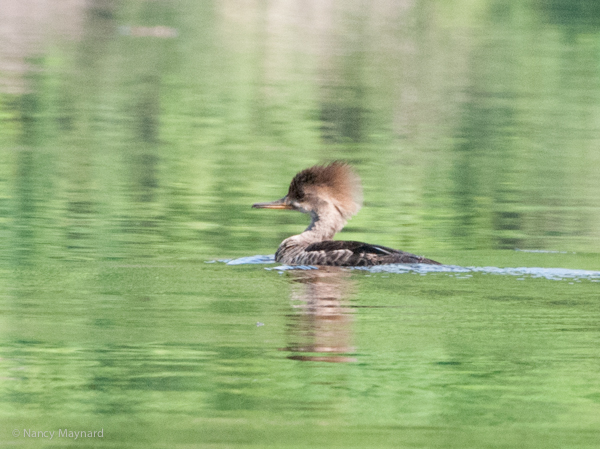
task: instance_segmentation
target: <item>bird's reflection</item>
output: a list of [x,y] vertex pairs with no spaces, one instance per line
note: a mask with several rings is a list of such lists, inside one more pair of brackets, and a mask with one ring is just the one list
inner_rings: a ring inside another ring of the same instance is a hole
[[287,358],[304,361],[341,362],[352,362],[357,360],[352,355],[355,351],[352,345],[352,311],[349,306],[348,299],[354,291],[354,283],[350,277],[351,273],[343,268],[331,267],[322,267],[315,270],[291,270],[287,272],[292,283],[291,296],[291,303],[292,311],[288,316],[287,325],[289,346],[283,349],[291,353]]

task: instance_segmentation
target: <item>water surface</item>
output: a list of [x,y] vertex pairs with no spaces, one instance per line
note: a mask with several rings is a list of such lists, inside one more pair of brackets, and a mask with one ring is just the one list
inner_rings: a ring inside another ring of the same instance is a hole
[[[293,447],[596,448],[600,439],[600,329],[599,324],[600,163],[600,12],[595,1],[465,1],[174,2],[151,1],[27,3],[5,0],[0,3],[0,420],[0,444],[27,447],[79,445],[89,447]],[[279,242],[308,225],[301,214],[251,210],[252,203],[281,198],[296,171],[334,158],[349,161],[364,181],[365,205],[338,237],[395,247],[444,262],[445,267],[389,266],[368,269],[290,269],[271,262]],[[103,431],[103,437],[59,437],[58,430]]]
[[[104,444],[161,447],[165,444],[236,445],[295,447],[314,445],[405,446],[482,447],[512,446],[527,441],[527,447],[593,447],[598,437],[599,396],[598,365],[598,284],[589,279],[564,280],[479,273],[433,272],[422,276],[416,271],[399,272],[338,269],[268,271],[261,265],[231,265],[188,262],[123,264],[110,262],[57,263],[4,272],[3,305],[2,398],[5,427],[20,429],[104,428]],[[3,440],[33,448],[41,442],[6,435]]]

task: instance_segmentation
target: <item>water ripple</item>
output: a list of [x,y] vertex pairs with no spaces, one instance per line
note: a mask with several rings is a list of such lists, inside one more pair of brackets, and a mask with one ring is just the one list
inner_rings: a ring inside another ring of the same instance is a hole
[[227,261],[226,263],[229,265],[236,265],[257,264],[268,264],[275,263],[275,255],[256,255],[254,256],[249,256]]
[[[449,273],[458,278],[470,278],[475,273],[514,276],[522,278],[543,278],[551,280],[581,280],[586,279],[593,282],[600,282],[600,271],[596,271],[561,268],[519,267],[506,267],[502,268],[490,266],[484,267],[466,267],[451,265],[407,264],[389,264],[370,267],[354,267],[350,269],[379,273],[404,274],[410,273],[423,275],[431,273]],[[275,264],[274,255],[256,255],[230,260],[220,260],[230,265],[263,264]],[[312,266],[297,266],[281,265],[274,267],[268,267],[264,269],[282,272],[290,270],[310,270],[319,268]]]
[[471,277],[470,273],[476,273],[513,276],[535,278],[545,278],[550,280],[581,279],[586,279],[596,282],[600,282],[600,271],[584,270],[561,268],[521,267],[505,267],[503,268],[490,266],[484,267],[464,267],[452,265],[435,265],[417,264],[407,265],[394,264],[364,268],[373,273],[415,273],[419,274],[436,273],[455,273],[460,275],[456,277]]

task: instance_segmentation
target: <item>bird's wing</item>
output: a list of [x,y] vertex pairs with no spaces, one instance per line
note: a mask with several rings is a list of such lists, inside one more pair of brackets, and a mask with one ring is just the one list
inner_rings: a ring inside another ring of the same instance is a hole
[[382,246],[353,241],[337,241],[329,240],[315,243],[308,246],[305,251],[305,256],[301,262],[302,264],[315,265],[356,266],[366,266],[393,263],[430,263],[437,264],[437,262],[409,253]]

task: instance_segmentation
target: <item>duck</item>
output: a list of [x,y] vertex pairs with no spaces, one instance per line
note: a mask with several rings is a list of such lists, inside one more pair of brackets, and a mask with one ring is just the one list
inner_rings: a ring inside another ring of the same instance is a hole
[[441,265],[439,262],[407,252],[383,246],[355,241],[333,240],[334,235],[342,229],[350,218],[362,208],[362,188],[360,179],[350,165],[342,161],[334,161],[325,165],[316,165],[301,171],[295,175],[290,184],[287,195],[275,201],[255,203],[251,207],[259,209],[293,210],[310,215],[310,224],[303,232],[285,239],[278,248],[275,255],[275,261],[284,265],[338,266],[348,267],[357,266],[370,266],[388,264],[424,264]]

